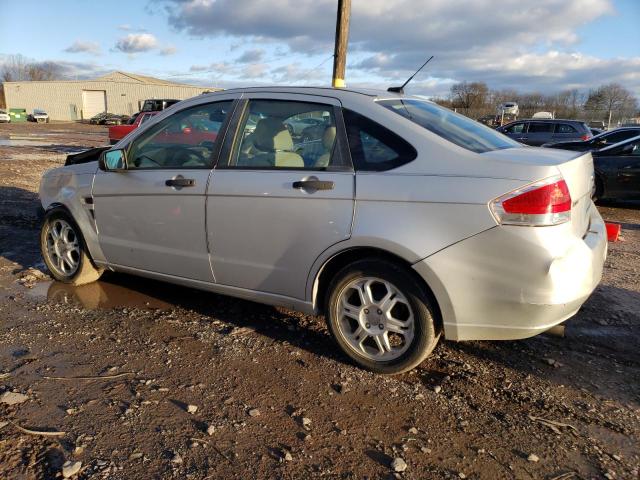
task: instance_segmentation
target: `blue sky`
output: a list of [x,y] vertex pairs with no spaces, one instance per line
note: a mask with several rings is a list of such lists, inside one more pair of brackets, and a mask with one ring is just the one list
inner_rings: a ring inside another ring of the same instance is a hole
[[[21,54],[31,60],[59,62],[68,78],[89,78],[115,69],[185,82],[224,87],[257,84],[330,84],[336,0],[162,0],[154,1],[0,0],[0,63],[9,55]],[[443,96],[454,82],[481,80],[493,87],[548,93],[566,88],[586,89],[615,80],[640,96],[640,0],[539,0],[530,3],[519,0],[420,0],[353,0],[352,22],[346,84],[385,87],[407,77],[429,54],[437,56],[413,86],[415,93]]]

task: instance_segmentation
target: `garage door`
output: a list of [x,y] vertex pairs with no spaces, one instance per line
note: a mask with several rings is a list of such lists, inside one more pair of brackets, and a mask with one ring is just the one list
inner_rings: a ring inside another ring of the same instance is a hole
[[99,113],[106,111],[106,91],[88,90],[83,90],[83,119],[89,119]]

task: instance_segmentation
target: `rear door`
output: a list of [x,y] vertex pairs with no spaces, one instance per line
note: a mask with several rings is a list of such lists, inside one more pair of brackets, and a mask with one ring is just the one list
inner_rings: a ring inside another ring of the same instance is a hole
[[539,122],[533,121],[529,123],[527,134],[522,142],[532,146],[539,146],[545,143],[552,141],[553,134],[555,125],[554,122]]
[[[205,196],[211,170],[216,159],[224,130],[221,122],[231,109],[233,97],[228,95],[211,102],[206,102],[177,111],[135,137],[126,148],[127,169],[123,171],[97,171],[93,186],[94,208],[100,244],[108,264],[208,282],[214,281],[210,266],[205,227]],[[197,120],[202,130],[195,132],[193,125]],[[171,132],[171,143],[167,142],[167,132]]]
[[[213,173],[207,192],[207,228],[212,267],[217,283],[304,300],[308,274],[314,261],[327,248],[350,237],[354,205],[354,174],[348,153],[339,100],[329,97],[274,93],[244,94],[243,106],[236,109],[236,136],[229,135],[224,148],[226,159],[222,158]],[[307,118],[326,119],[327,127],[314,138],[303,138],[286,127],[287,123],[298,123]]]

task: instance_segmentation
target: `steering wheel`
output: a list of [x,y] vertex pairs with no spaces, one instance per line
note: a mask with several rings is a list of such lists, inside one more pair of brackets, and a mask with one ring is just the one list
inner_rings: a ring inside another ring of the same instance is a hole
[[134,164],[138,167],[140,167],[140,160],[144,158],[150,161],[156,165],[161,167],[164,165],[162,165],[157,161],[151,157],[147,155],[143,154],[141,154],[136,157]]
[[206,165],[207,161],[206,157],[200,152],[196,150],[193,150],[179,146],[169,148],[171,152],[171,159],[170,163],[174,166],[181,166],[190,160],[189,156],[193,155],[197,157],[199,161]]

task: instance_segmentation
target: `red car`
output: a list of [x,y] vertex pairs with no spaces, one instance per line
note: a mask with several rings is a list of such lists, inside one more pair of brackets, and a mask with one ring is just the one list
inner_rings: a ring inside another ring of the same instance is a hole
[[109,131],[109,140],[111,145],[114,145],[132,131],[137,128],[152,117],[161,112],[141,112],[135,117],[135,121],[131,124],[110,126]]

